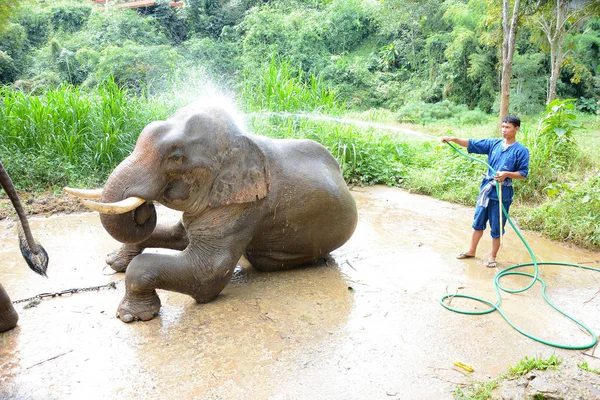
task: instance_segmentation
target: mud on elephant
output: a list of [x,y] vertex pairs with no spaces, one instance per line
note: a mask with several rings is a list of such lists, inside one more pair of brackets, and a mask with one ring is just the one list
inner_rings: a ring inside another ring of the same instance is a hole
[[[100,201],[82,200],[88,207],[100,212],[102,225],[116,239],[123,243],[120,249],[108,256],[107,263],[118,271],[126,271],[126,293],[117,310],[117,316],[126,322],[152,319],[159,311],[161,303],[155,289],[162,289],[188,294],[199,302],[207,302],[215,298],[227,284],[242,254],[257,270],[272,271],[314,263],[345,243],[354,232],[357,222],[356,205],[342,176],[338,163],[325,147],[311,140],[272,139],[244,132],[231,113],[223,108],[206,104],[194,104],[182,109],[165,121],[152,122],[143,129],[132,153],[111,174],[101,192]],[[183,212],[181,221],[173,225],[157,224],[153,201]],[[153,247],[181,250],[175,254],[142,254],[143,250]],[[65,189],[72,194],[90,198],[97,197],[99,193]]]
[[[33,237],[24,211],[17,193],[10,177],[1,162],[0,164],[0,183],[2,187],[11,201],[19,219],[18,228],[19,244],[22,255],[31,269],[42,276],[46,276],[46,272],[48,264],[48,256],[45,250]],[[0,282],[0,333],[14,328],[17,324],[18,320],[18,315],[12,304],[11,300]]]

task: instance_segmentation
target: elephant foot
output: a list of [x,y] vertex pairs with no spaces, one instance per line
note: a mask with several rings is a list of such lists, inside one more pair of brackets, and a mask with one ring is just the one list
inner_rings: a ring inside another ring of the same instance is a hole
[[107,255],[106,260],[106,264],[110,266],[114,271],[119,272],[125,272],[132,259],[143,252],[143,248],[139,248],[138,246],[129,244],[124,244],[118,249]]
[[121,302],[116,313],[117,318],[121,319],[123,322],[128,323],[139,320],[142,321],[148,321],[158,315],[161,305],[161,301],[155,291],[153,294],[142,299],[131,298],[131,296],[126,295]]

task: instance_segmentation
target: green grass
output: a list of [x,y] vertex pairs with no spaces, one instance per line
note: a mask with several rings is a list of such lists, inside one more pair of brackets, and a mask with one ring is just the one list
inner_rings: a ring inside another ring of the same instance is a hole
[[[509,372],[500,376],[495,379],[487,381],[480,381],[474,382],[463,388],[457,387],[454,392],[454,398],[458,400],[486,400],[491,399],[493,390],[499,386],[501,380],[508,379],[513,379],[524,375],[533,370],[537,370],[544,371],[550,369],[558,369],[562,361],[561,357],[553,355],[548,358],[532,357],[526,357],[521,360],[514,366],[509,366]],[[579,368],[586,369],[581,364]]]
[[464,388],[456,388],[454,392],[454,398],[458,400],[486,400],[492,398],[492,392],[498,385],[498,380],[491,380],[486,382],[480,382],[474,383]]
[[66,184],[70,181],[85,182],[92,184],[102,182],[110,171],[131,152],[140,131],[148,122],[162,116],[161,109],[149,107],[149,103],[143,98],[135,96],[118,87],[112,81],[108,81],[96,91],[89,91],[68,85],[64,85],[43,95],[31,95],[5,87],[0,89],[0,149],[3,161],[18,189],[40,190]]
[[590,368],[587,362],[583,362],[579,364],[578,363],[578,367],[583,370],[589,372],[594,373],[598,375],[600,375],[600,370],[592,368]]
[[537,370],[544,371],[550,369],[558,369],[562,361],[562,357],[556,355],[552,355],[548,358],[542,358],[537,356],[533,357],[526,357],[521,360],[517,364],[513,366],[509,366],[509,373],[504,377],[511,378],[523,376],[532,370]]

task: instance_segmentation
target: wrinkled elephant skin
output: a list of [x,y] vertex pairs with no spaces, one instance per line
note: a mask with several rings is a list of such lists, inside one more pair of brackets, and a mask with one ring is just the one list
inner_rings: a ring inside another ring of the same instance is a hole
[[[147,200],[142,206],[122,214],[103,211],[101,218],[104,227],[114,238],[124,243],[120,249],[108,256],[107,263],[118,271],[126,271],[126,294],[117,311],[117,316],[126,322],[151,319],[158,313],[161,304],[155,289],[163,289],[188,294],[199,302],[207,302],[215,298],[227,284],[240,257],[245,256],[256,269],[264,271],[281,270],[314,263],[345,243],[353,235],[357,222],[356,205],[342,176],[338,163],[325,147],[311,140],[272,139],[244,132],[224,108],[196,103],[180,110],[167,120],[150,123],[141,133],[134,150],[112,173],[103,189],[100,203],[117,203],[132,197]],[[182,220],[173,225],[157,224],[153,201],[183,212]],[[174,255],[140,253],[149,247],[181,250]]]

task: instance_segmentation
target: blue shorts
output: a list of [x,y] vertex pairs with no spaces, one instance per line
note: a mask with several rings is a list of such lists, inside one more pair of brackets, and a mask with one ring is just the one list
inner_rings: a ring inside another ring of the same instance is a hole
[[[496,239],[500,237],[500,221],[499,217],[500,213],[499,208],[499,201],[490,199],[487,208],[477,206],[475,211],[474,220],[472,227],[476,230],[485,230],[488,222],[489,221],[491,232],[491,237]],[[511,202],[503,202],[503,206],[508,214]],[[503,214],[502,223],[503,235],[505,232],[504,227],[506,223],[506,216]]]

